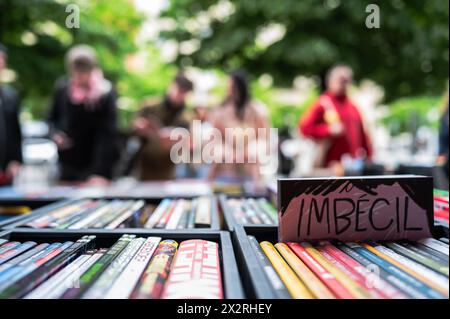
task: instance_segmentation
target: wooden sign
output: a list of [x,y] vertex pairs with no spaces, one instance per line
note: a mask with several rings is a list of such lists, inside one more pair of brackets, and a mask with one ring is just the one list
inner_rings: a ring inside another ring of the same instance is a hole
[[415,240],[431,237],[431,232],[433,225],[433,181],[432,177],[416,176],[375,176],[371,177],[318,178],[284,179],[278,180],[279,234],[279,242],[337,239],[344,241],[373,240],[400,240],[404,239]]

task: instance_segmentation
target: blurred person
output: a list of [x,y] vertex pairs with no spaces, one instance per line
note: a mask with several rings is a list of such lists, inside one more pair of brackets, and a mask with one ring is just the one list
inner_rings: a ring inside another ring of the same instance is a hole
[[449,177],[449,92],[447,91],[444,107],[444,111],[441,118],[440,122],[439,139],[439,153],[437,161],[438,165],[443,167],[447,178]]
[[372,148],[370,139],[365,129],[361,115],[357,108],[348,97],[348,88],[353,79],[353,72],[350,67],[343,65],[339,65],[331,68],[326,77],[326,90],[312,106],[301,119],[299,125],[300,132],[306,137],[313,139],[322,147],[322,153],[317,160],[316,166],[319,168],[337,168],[336,175],[344,174],[344,170],[343,165],[351,160],[359,165],[364,161],[370,160],[372,153]]
[[141,181],[162,180],[170,180],[176,178],[176,167],[170,157],[170,153],[172,146],[177,142],[170,139],[170,135],[171,129],[179,127],[189,129],[189,121],[186,111],[186,102],[187,96],[193,89],[193,84],[186,76],[183,72],[179,72],[170,85],[164,97],[160,100],[148,102],[138,113],[136,118],[133,123],[132,131],[135,136],[139,137],[142,144],[135,160],[135,166],[134,173]]
[[[196,145],[199,143],[192,143],[191,148],[191,153],[198,152],[202,152],[203,143],[208,141],[210,136],[211,130],[214,129],[210,121],[210,108],[203,103],[198,104],[200,105],[195,106],[193,110],[192,121],[197,121],[200,123],[202,135],[202,145]],[[201,179],[207,179],[210,171],[211,165],[203,162],[201,163],[190,163],[186,166],[190,177]],[[192,137],[193,136],[194,132],[191,132]]]
[[117,117],[116,94],[111,83],[103,77],[102,71],[98,66],[95,52],[90,46],[80,45],[72,48],[66,56],[66,65],[68,73],[68,79],[62,79],[57,82],[48,118],[51,139],[58,145],[60,168],[60,180],[68,182],[85,182],[90,185],[99,186],[107,185],[112,178],[114,168],[118,155],[116,140],[117,136]]
[[[0,185],[10,184],[18,173],[20,169],[22,160],[22,136],[19,121],[19,114],[20,102],[17,93],[10,87],[0,83]],[[7,56],[7,48],[0,43],[0,80],[3,70],[6,70]]]
[[[268,134],[264,136],[258,135],[258,129],[264,129],[269,130],[269,126],[268,113],[265,106],[252,100],[251,94],[246,72],[239,70],[230,73],[228,81],[228,91],[227,96],[221,105],[213,111],[210,117],[210,121],[214,128],[219,129],[223,138],[222,152],[231,152],[235,157],[244,155],[244,163],[213,163],[209,178],[220,182],[241,183],[247,181],[256,181],[260,179],[260,163],[249,163],[248,157],[252,151],[249,147],[250,143],[255,143],[260,139],[264,139],[268,138]],[[227,129],[254,129],[256,140],[252,141],[243,136],[241,137],[246,140],[245,145],[245,149],[237,149],[237,145],[232,141],[227,143],[225,138]]]

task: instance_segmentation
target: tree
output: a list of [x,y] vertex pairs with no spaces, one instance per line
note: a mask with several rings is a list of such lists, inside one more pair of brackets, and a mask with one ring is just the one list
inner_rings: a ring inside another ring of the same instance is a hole
[[[75,44],[83,43],[91,45],[95,48],[99,56],[99,61],[106,74],[107,78],[113,81],[120,89],[125,89],[121,93],[127,95],[131,90],[134,94],[133,88],[121,81],[134,81],[133,75],[128,74],[124,63],[128,55],[136,51],[135,37],[141,26],[143,19],[136,11],[131,1],[125,0],[106,1],[106,0],[94,1],[10,0],[0,0],[0,41],[8,47],[9,53],[9,66],[16,71],[18,79],[14,84],[25,99],[23,105],[37,117],[44,117],[55,81],[65,74],[64,57],[68,49]],[[68,4],[74,4],[80,7],[80,28],[67,28],[66,19],[71,12],[65,12]]]
[[[278,85],[290,85],[297,74],[324,75],[327,68],[338,62],[347,63],[355,69],[357,78],[371,78],[385,87],[388,100],[408,95],[431,94],[441,94],[448,78],[449,57],[448,50],[449,32],[448,28],[449,2],[440,0],[394,0],[390,1],[372,0],[275,0],[172,0],[163,16],[176,20],[176,28],[162,33],[165,38],[174,39],[180,43],[197,43],[197,49],[186,52],[179,50],[178,64],[193,64],[200,67],[218,67],[226,70],[243,66],[254,75],[271,74]],[[369,13],[365,10],[370,3],[380,7],[380,28],[366,28],[366,20]],[[278,29],[280,37],[267,45],[258,39],[262,33]]]

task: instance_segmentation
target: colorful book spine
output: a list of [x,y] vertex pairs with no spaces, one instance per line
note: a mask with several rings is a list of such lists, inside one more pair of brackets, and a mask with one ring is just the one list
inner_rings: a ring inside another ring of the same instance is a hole
[[50,258],[60,251],[61,243],[54,243],[50,245],[42,251],[22,261],[16,265],[5,270],[0,273],[0,291],[19,278],[26,273],[24,272],[36,264],[41,260],[46,260],[43,258]]
[[222,283],[218,245],[217,243],[201,240],[188,240],[181,243],[178,251],[175,257],[174,262],[162,295],[162,299],[221,299],[224,297]]
[[90,258],[79,267],[72,272],[70,272],[70,275],[64,279],[64,280],[60,285],[56,285],[42,298],[49,299],[58,299],[62,298],[65,292],[69,289],[75,288],[79,288],[80,282],[80,277],[95,263],[106,253],[107,249],[101,249],[90,255]]
[[307,243],[302,243],[302,245],[305,249],[311,256],[331,273],[335,276],[338,281],[352,294],[354,298],[361,299],[366,299],[371,298],[371,295],[360,285],[354,281],[345,273],[326,259],[323,255],[314,248],[311,244]]
[[335,296],[333,294],[323,283],[291,250],[286,244],[280,243],[275,245],[275,246],[282,256],[294,271],[297,275],[305,284],[309,290],[316,298],[323,299],[335,299]]
[[137,238],[132,240],[116,259],[113,261],[105,271],[87,291],[83,294],[82,299],[103,299],[109,292],[111,288],[120,275],[143,244],[145,240],[144,238]]
[[256,238],[252,236],[248,236],[249,241],[264,272],[273,290],[276,297],[280,299],[291,299],[291,296],[289,292],[286,288],[281,279],[266,256],[262,250],[260,245]]
[[172,240],[163,240],[158,246],[149,264],[141,277],[139,282],[131,295],[131,298],[136,299],[157,299],[161,297],[163,287],[168,277],[171,265],[179,244]]
[[37,228],[44,228],[48,227],[51,223],[57,220],[63,219],[66,217],[71,215],[78,210],[79,210],[79,204],[71,204],[55,210],[50,213],[37,218],[33,220],[26,224],[28,227]]
[[262,208],[254,198],[248,200],[248,205],[257,213],[259,217],[265,225],[272,225],[275,223],[274,222],[269,214],[266,213],[265,209]]
[[337,298],[344,299],[354,299],[353,295],[345,288],[329,270],[324,267],[314,258],[309,254],[303,246],[297,243],[288,243],[288,245],[295,254],[311,269],[334,294]]
[[177,227],[183,214],[185,211],[186,205],[186,201],[184,200],[178,200],[175,206],[172,214],[166,225],[166,229],[171,230],[177,229]]
[[69,226],[68,229],[77,230],[81,229],[88,228],[91,223],[93,223],[103,215],[109,212],[110,207],[106,204],[97,209],[86,217],[75,223]]
[[384,295],[375,288],[367,283],[365,277],[359,273],[355,271],[350,267],[339,259],[334,257],[333,255],[328,253],[326,250],[321,247],[316,247],[316,249],[326,260],[332,264],[341,271],[356,284],[360,286],[371,298],[376,299],[385,299]]
[[256,211],[252,208],[246,200],[241,200],[240,204],[241,206],[242,211],[243,211],[245,216],[250,220],[252,224],[259,225],[264,224],[263,221]]
[[369,244],[364,244],[364,247],[375,254],[389,262],[405,272],[413,276],[434,289],[447,296],[449,295],[448,283],[448,278],[440,275],[436,273],[424,266],[395,252],[395,251],[376,243],[371,243]]
[[[126,201],[122,202],[120,201],[116,203],[113,202],[108,204],[109,208],[109,213],[105,214],[89,225],[89,228],[105,228],[119,218],[128,212],[132,208],[136,201]],[[118,227],[111,227],[108,229],[114,229]]]
[[90,246],[95,238],[95,236],[85,236],[75,243],[73,243],[66,249],[53,258],[45,262],[36,269],[26,276],[17,281],[14,285],[5,290],[3,293],[8,298],[19,298],[24,296],[54,274],[71,262],[75,258],[76,258],[87,250]]
[[322,242],[321,245],[322,249],[331,255],[340,260],[356,273],[360,274],[364,279],[364,284],[369,288],[375,288],[384,298],[393,299],[405,299],[408,297],[394,286],[390,284],[378,275],[376,275],[363,265],[349,255],[340,250],[336,247],[328,242]]
[[449,267],[448,263],[444,263],[436,261],[430,258],[428,258],[410,249],[400,245],[396,243],[387,243],[386,246],[395,251],[399,254],[426,266],[431,269],[444,275],[448,277],[449,275]]
[[249,222],[242,207],[242,206],[238,200],[234,199],[230,199],[229,201],[228,199],[228,206],[238,224],[244,225],[249,224]]
[[13,248],[1,254],[0,255],[0,265],[1,265],[26,251],[36,246],[36,242],[27,242],[20,244]]
[[263,250],[287,288],[291,295],[295,299],[312,299],[314,298],[313,294],[309,291],[303,282],[297,277],[295,273],[284,260],[271,243],[267,242],[263,242],[259,244]]
[[277,223],[278,217],[278,213],[274,206],[267,201],[267,199],[263,198],[259,199],[258,198],[258,203],[263,210],[269,215],[275,224]]
[[70,214],[63,218],[59,218],[50,223],[48,227],[52,228],[61,229],[66,229],[72,224],[84,218],[101,205],[101,201],[89,201],[80,203],[77,210],[74,205],[74,209]]
[[17,265],[22,262],[28,259],[41,252],[49,246],[49,244],[40,244],[34,248],[8,261],[0,266],[0,274],[7,269]]
[[381,258],[361,245],[354,243],[347,243],[348,246],[356,251],[380,267],[384,269],[408,284],[418,291],[426,298],[440,299],[444,298],[444,296],[428,286],[423,283],[419,280],[400,269],[394,265],[385,260],[386,259]]
[[9,242],[1,246],[0,249],[0,255],[5,253],[15,248],[21,244],[18,242]]
[[34,259],[29,263],[21,265],[12,271],[17,270],[14,276],[9,276],[8,280],[0,287],[0,299],[16,299],[24,295],[39,284],[41,283],[40,278],[36,277],[35,274],[41,275],[43,268],[42,268],[45,264],[50,262],[59,255],[73,245],[73,242],[67,242],[58,246],[53,246],[53,249],[38,259]]
[[154,228],[159,229],[165,229],[170,219],[177,204],[177,201],[172,201],[170,204],[170,205],[163,214],[159,221],[157,223],[154,227]]
[[386,281],[400,290],[409,298],[413,298],[417,299],[425,298],[425,295],[424,295],[406,283],[390,272],[387,271],[383,268],[376,264],[345,244],[341,242],[335,242],[334,244],[343,252],[351,257],[364,266],[370,274],[370,278],[376,282],[380,278]]
[[55,288],[56,290],[58,286],[64,283],[65,279],[82,266],[83,263],[87,261],[90,257],[89,255],[81,255],[69,265],[42,284],[35,289],[24,297],[24,299],[47,299],[47,295],[48,297]]
[[104,298],[107,299],[124,299],[129,298],[149,262],[162,238],[156,237],[148,237],[139,250],[114,283]]
[[67,290],[62,297],[64,299],[72,299],[79,298],[89,289],[108,267],[135,237],[134,235],[123,235],[108,251],[85,272],[80,278],[78,287],[74,287]]
[[154,228],[159,221],[172,203],[172,201],[168,199],[164,199],[155,210],[147,222],[144,226],[144,228]]
[[145,205],[145,201],[137,201],[137,202],[133,204],[131,208],[127,209],[124,213],[120,215],[105,227],[107,229],[115,229],[117,228],[132,216],[138,211],[144,209]]

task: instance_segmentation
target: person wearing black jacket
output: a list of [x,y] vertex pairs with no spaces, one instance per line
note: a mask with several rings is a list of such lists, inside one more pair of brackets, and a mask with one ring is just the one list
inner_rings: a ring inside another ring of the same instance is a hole
[[[22,152],[21,148],[22,138],[18,115],[20,102],[16,93],[11,87],[0,85],[0,185],[10,184],[20,168],[22,160]],[[0,76],[2,71],[6,66],[7,52],[5,47],[0,44]]]
[[440,121],[439,142],[439,150],[438,165],[441,165],[443,168],[447,178],[449,177],[449,119],[449,110],[448,91],[447,93],[446,102],[445,106],[445,110],[442,116]]
[[95,53],[89,46],[76,46],[70,50],[67,56],[67,66],[70,76],[68,80],[59,80],[56,85],[53,101],[48,117],[51,138],[58,145],[60,166],[60,180],[70,182],[86,182],[96,185],[105,185],[112,178],[115,165],[118,157],[117,142],[117,119],[116,94],[110,82],[104,79],[101,71],[97,66]]

